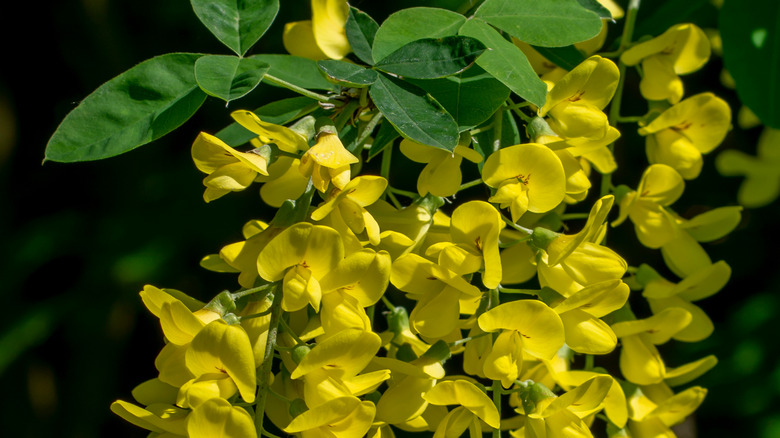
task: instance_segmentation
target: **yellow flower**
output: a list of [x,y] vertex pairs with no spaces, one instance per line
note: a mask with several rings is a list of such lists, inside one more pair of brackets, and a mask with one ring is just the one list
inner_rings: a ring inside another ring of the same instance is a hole
[[330,183],[341,190],[350,182],[350,165],[359,162],[357,158],[345,149],[336,133],[323,131],[318,136],[317,143],[305,152],[301,160],[299,170],[306,178],[311,177],[315,188],[324,193],[327,189]]
[[406,139],[400,142],[400,149],[403,154],[413,161],[426,164],[425,168],[420,172],[417,183],[417,191],[422,197],[429,193],[437,196],[446,197],[456,194],[462,182],[462,174],[460,168],[463,157],[474,163],[482,162],[482,156],[473,149],[459,145],[451,152],[443,149],[425,145]]
[[691,320],[691,313],[682,308],[669,308],[648,318],[637,320],[619,322],[612,325],[613,332],[621,339],[622,347],[620,355],[620,369],[626,380],[639,385],[649,385],[662,382],[667,376],[667,369],[655,345],[666,343],[673,336],[687,326]]
[[203,196],[205,201],[209,202],[223,196],[231,191],[240,191],[245,189],[255,180],[258,175],[268,175],[267,166],[267,158],[253,152],[240,152],[229,146],[216,137],[202,132],[198,136],[192,146],[191,153],[197,168],[208,175],[203,181],[206,188]]
[[371,426],[377,409],[371,401],[362,401],[356,397],[346,396],[332,399],[308,410],[295,417],[284,430],[287,434],[302,433],[301,436],[315,438],[326,438],[330,437],[345,438],[362,437],[367,433]]
[[684,181],[681,175],[671,167],[664,164],[653,164],[645,170],[636,191],[632,191],[623,196],[620,202],[620,216],[612,223],[613,227],[621,224],[626,218],[630,218],[634,225],[636,235],[641,243],[648,248],[658,249],[675,237],[676,225],[664,208],[672,204],[684,193]]
[[683,84],[678,75],[691,73],[701,68],[708,60],[711,52],[709,40],[704,32],[695,25],[688,23],[673,26],[659,36],[648,41],[635,45],[623,53],[620,59],[625,65],[632,66],[641,63],[644,75],[640,83],[640,91],[647,100],[667,100],[673,104],[679,102],[683,95]]
[[538,213],[550,211],[563,201],[565,195],[566,179],[562,163],[555,153],[544,145],[529,143],[504,148],[490,155],[484,164],[482,178],[486,185],[497,189],[495,194],[488,199],[489,202],[498,203],[501,208],[509,208],[514,223],[527,211]]
[[459,436],[461,433],[454,433],[450,428],[463,432],[471,424],[481,419],[489,426],[496,429],[500,428],[500,415],[495,406],[488,396],[473,384],[466,380],[459,379],[442,381],[436,384],[431,390],[424,394],[423,398],[433,405],[461,405],[449,412],[439,425],[434,436],[437,438],[442,437]]
[[247,410],[238,406],[233,406],[226,400],[219,398],[211,398],[193,409],[187,420],[187,436],[193,438],[208,438],[217,436],[228,438],[256,438],[257,436],[254,420]]
[[616,90],[620,72],[614,62],[599,56],[592,56],[573,69],[557,82],[549,92],[545,104],[538,112],[539,117],[549,116],[549,125],[560,136],[566,138],[587,137],[585,138],[599,139],[605,136],[609,127],[607,117],[602,111],[612,98]]
[[499,233],[505,226],[500,214],[494,207],[483,201],[471,201],[457,207],[452,214],[450,230],[452,242],[441,242],[430,246],[426,251],[426,256],[436,256],[440,265],[461,275],[468,274],[483,269],[482,281],[486,288],[491,289],[497,287],[502,277],[502,267],[499,250]]
[[133,404],[121,400],[117,400],[111,404],[111,411],[132,424],[158,434],[164,434],[175,437],[179,436],[183,437],[187,436],[187,423],[189,411],[169,404],[153,404],[143,408]]
[[341,59],[352,51],[346,36],[345,26],[349,13],[349,6],[345,0],[311,0],[312,20],[286,23],[283,36],[283,43],[286,50],[293,55],[299,56],[315,60],[328,59]]
[[313,221],[318,221],[330,215],[332,221],[346,225],[353,233],[360,234],[365,230],[371,244],[376,245],[380,244],[380,231],[379,226],[375,219],[365,208],[377,201],[384,192],[387,186],[387,180],[379,176],[366,175],[354,178],[342,188],[334,187],[329,194],[326,201],[310,214]]
[[500,331],[489,354],[485,360],[483,370],[487,378],[501,381],[504,388],[510,387],[520,375],[522,369],[523,353],[542,359],[551,359],[563,345],[565,338],[564,327],[558,314],[543,302],[534,300],[519,300],[502,304],[480,315],[478,319],[479,327],[486,332]]
[[677,283],[672,283],[653,271],[649,266],[643,265],[640,269],[644,271],[645,275],[649,275],[653,278],[646,283],[643,295],[648,301],[653,312],[658,313],[668,308],[677,307],[687,310],[692,316],[690,324],[673,336],[674,339],[686,342],[697,342],[706,338],[712,333],[714,326],[711,320],[702,309],[691,303],[715,294],[728,282],[731,272],[729,265],[725,261],[720,261],[701,269]]
[[726,176],[745,176],[744,180],[740,186],[737,198],[740,204],[746,207],[755,208],[767,205],[775,200],[780,194],[780,130],[764,127],[758,142],[756,157],[748,155],[740,151],[732,149],[721,152],[716,159],[716,166],[720,174]]
[[619,279],[614,279],[596,283],[586,287],[551,307],[560,316],[565,332],[566,345],[574,351],[586,354],[607,354],[616,348],[617,337],[611,328],[599,318],[621,308],[627,300],[629,295],[629,287]]
[[270,282],[283,280],[283,290],[282,309],[288,312],[299,310],[310,304],[315,310],[319,310],[322,294],[319,280],[334,268],[344,256],[344,250],[340,234],[331,228],[304,223],[298,223],[283,231],[261,250],[257,259],[257,268],[261,277]]
[[393,263],[390,280],[395,287],[407,293],[408,297],[418,301],[410,316],[412,328],[424,336],[435,339],[445,337],[456,329],[461,311],[462,302],[468,298],[476,300],[482,295],[479,289],[469,283],[459,275],[446,268],[431,262],[415,254],[411,253],[400,257]]
[[[648,437],[676,437],[670,427],[682,422],[687,417],[694,412],[703,401],[707,393],[707,389],[696,386],[674,395],[669,391],[653,391],[661,394],[654,396],[655,400],[651,400],[640,391],[636,391],[629,398],[629,405],[639,407],[629,421],[629,430],[632,436],[641,438]],[[643,390],[649,390],[654,388],[644,387]]]
[[730,128],[731,118],[731,110],[726,102],[710,93],[702,93],[686,99],[668,109],[646,126],[639,129],[639,134],[647,136],[646,150],[649,162],[665,164],[674,168],[686,179],[692,179],[698,176],[702,167],[702,155],[711,152],[722,142]]

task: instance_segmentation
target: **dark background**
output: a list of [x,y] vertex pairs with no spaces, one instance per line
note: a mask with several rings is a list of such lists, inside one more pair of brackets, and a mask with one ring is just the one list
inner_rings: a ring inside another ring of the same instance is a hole
[[[120,157],[92,163],[41,165],[46,142],[64,116],[97,86],[147,58],[170,52],[230,53],[199,22],[186,1],[66,0],[54,2],[26,2],[2,10],[3,61],[0,70],[0,301],[3,311],[0,320],[0,436],[141,437],[147,433],[113,416],[107,407],[117,398],[131,400],[130,389],[157,374],[152,361],[163,344],[157,320],[145,311],[137,294],[146,283],[178,289],[205,300],[226,288],[236,289],[234,278],[199,269],[199,258],[241,238],[240,226],[250,218],[271,219],[253,188],[206,205],[202,200],[202,176],[190,161],[189,146],[199,131],[214,133],[230,122],[229,110],[256,107],[272,98],[290,96],[286,91],[262,85],[251,96],[224,107],[224,103],[210,98],[194,118],[165,138]],[[780,311],[777,242],[772,240],[780,211],[777,204],[744,212],[740,227],[725,240],[705,245],[713,260],[725,259],[733,268],[732,282],[716,296],[699,302],[717,324],[712,337],[698,344],[671,343],[663,347],[666,362],[674,367],[712,353],[720,358],[719,366],[695,382],[711,390],[695,421],[701,437],[748,436],[766,438],[780,436],[780,374],[775,317]],[[712,168],[716,152],[706,157],[702,177],[688,184],[685,195],[673,208],[687,217],[711,207],[735,204],[739,178],[720,178]],[[308,1],[284,0],[276,23],[250,53],[283,53],[281,35],[284,22],[309,18]],[[626,128],[617,153],[620,163],[628,163],[633,170],[619,170],[613,181],[635,186],[645,163],[643,142]],[[685,78],[687,95],[711,89],[739,109],[735,93],[717,82],[722,60],[714,56],[706,69]],[[662,268],[660,254],[639,247],[628,224],[615,230],[610,241],[632,266],[645,261]],[[352,2],[381,22],[391,9],[422,5],[459,5],[459,1],[409,1],[377,2],[367,0]],[[717,25],[715,8],[708,1],[694,1],[675,19],[713,28]],[[660,33],[670,24],[652,15],[665,2],[646,0],[639,15],[639,32]],[[753,153],[760,128],[743,131],[735,128],[720,149],[733,148]],[[642,115],[646,105],[637,94],[636,74],[630,71],[623,108],[626,115]]]

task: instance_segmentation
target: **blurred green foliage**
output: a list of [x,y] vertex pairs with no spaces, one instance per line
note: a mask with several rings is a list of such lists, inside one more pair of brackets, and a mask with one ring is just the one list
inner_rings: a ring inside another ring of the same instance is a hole
[[[160,327],[142,306],[137,294],[146,283],[183,290],[197,298],[207,299],[223,289],[234,287],[233,279],[198,268],[199,258],[241,238],[240,227],[249,218],[270,219],[253,189],[207,204],[202,201],[201,175],[190,161],[189,148],[198,131],[214,133],[231,122],[223,103],[210,99],[195,117],[170,136],[121,157],[94,163],[40,165],[47,139],[70,110],[100,84],[141,61],[163,53],[183,51],[221,54],[227,50],[200,24],[186,2],[158,1],[63,0],[49,3],[22,2],[5,13],[8,21],[25,16],[25,24],[48,44],[32,46],[13,26],[2,26],[6,62],[0,72],[0,294],[5,316],[0,323],[0,375],[2,436],[37,437],[146,436],[144,432],[113,416],[107,406],[116,398],[129,399],[132,387],[155,375],[153,360],[162,344]],[[733,268],[732,282],[719,294],[700,303],[717,324],[715,334],[698,344],[673,343],[667,350],[672,367],[709,354],[717,354],[720,365],[694,383],[710,388],[709,396],[694,418],[699,437],[747,436],[769,438],[780,435],[780,373],[775,320],[780,310],[780,273],[775,238],[780,208],[778,204],[744,212],[742,225],[727,240],[707,245],[713,260],[725,259]],[[709,1],[692,1],[675,11],[671,1],[645,0],[638,16],[638,33],[660,33],[672,22],[693,21],[704,28],[715,28],[717,13]],[[688,185],[679,212],[689,217],[707,206],[735,205],[739,178],[722,179],[713,169],[714,153],[706,158],[703,176]],[[281,35],[284,22],[309,18],[308,1],[284,1],[279,18],[251,53],[282,53]],[[722,61],[714,57],[706,69],[684,78],[688,95],[710,89],[739,109],[736,94],[718,83]],[[631,265],[645,260],[662,267],[659,254],[641,250],[628,226],[614,230],[609,240]],[[462,1],[407,1],[377,2],[359,0],[352,3],[381,22],[391,10],[420,5],[456,8]],[[624,132],[625,146],[617,151],[618,163],[645,164],[643,141],[630,132]],[[250,97],[231,103],[230,109],[251,108],[291,93],[262,84]],[[753,153],[760,128],[744,131],[734,129],[720,149],[733,148]],[[644,104],[637,91],[637,76],[632,73],[624,101],[624,115],[643,114]],[[635,186],[640,174],[634,170],[619,169],[614,180]]]

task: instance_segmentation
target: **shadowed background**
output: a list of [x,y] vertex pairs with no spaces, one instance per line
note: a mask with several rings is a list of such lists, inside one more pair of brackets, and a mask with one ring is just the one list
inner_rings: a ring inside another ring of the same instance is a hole
[[[170,52],[230,53],[198,21],[187,2],[140,0],[65,0],[48,3],[23,3],[3,12],[7,23],[19,21],[25,30],[3,25],[4,59],[0,74],[0,298],[4,310],[0,325],[0,422],[3,436],[38,437],[143,437],[147,433],[115,417],[107,407],[116,398],[129,400],[132,387],[157,375],[152,361],[163,344],[158,321],[143,308],[137,292],[146,284],[179,289],[205,301],[225,288],[236,289],[234,277],[208,272],[198,267],[199,258],[241,238],[241,224],[252,218],[269,220],[272,213],[262,206],[255,186],[206,205],[202,199],[202,174],[193,166],[188,149],[199,130],[213,133],[230,123],[229,110],[252,109],[275,98],[291,96],[291,92],[263,85],[248,97],[232,103],[228,110],[218,99],[208,99],[196,116],[172,134],[120,157],[91,163],[41,165],[46,142],[66,114],[99,85],[147,58]],[[780,212],[778,204],[743,212],[743,222],[726,240],[704,245],[714,261],[724,259],[733,267],[732,282],[717,295],[699,303],[714,319],[717,331],[708,339],[695,345],[674,342],[661,348],[668,364],[675,366],[714,353],[721,363],[697,382],[711,390],[695,419],[701,437],[753,436],[763,438],[780,437],[780,361],[776,346],[777,329],[772,320],[780,311],[778,257],[772,237]],[[706,157],[702,177],[687,184],[685,196],[673,207],[687,218],[707,207],[734,205],[740,178],[721,178],[713,169],[714,153]],[[281,35],[284,22],[309,18],[308,1],[285,0],[276,22],[250,53],[283,53]],[[643,141],[626,129],[617,153],[619,163],[631,163],[632,171],[620,169],[613,180],[635,187],[645,162]],[[718,83],[722,61],[715,56],[704,70],[684,78],[687,96],[710,89],[739,109],[735,94]],[[633,266],[645,261],[662,268],[660,254],[639,247],[629,224],[612,231],[610,243]],[[460,1],[408,1],[376,2],[365,0],[351,3],[381,22],[392,9],[419,5],[457,7]],[[717,27],[717,11],[706,1],[695,1],[676,21],[692,21],[704,28]],[[760,129],[732,131],[720,149],[735,148],[753,154]],[[638,28],[657,34],[672,22],[649,22],[662,1],[645,1],[638,17]],[[624,102],[624,115],[642,115],[646,106],[637,93],[637,76],[631,72]]]

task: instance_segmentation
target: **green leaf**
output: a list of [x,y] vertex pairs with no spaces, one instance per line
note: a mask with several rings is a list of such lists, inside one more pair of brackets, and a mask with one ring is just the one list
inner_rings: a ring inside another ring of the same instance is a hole
[[531,46],[543,56],[565,70],[571,70],[586,59],[582,52],[572,45],[568,46],[555,48],[535,46]]
[[425,38],[410,42],[376,63],[375,67],[380,70],[406,77],[421,79],[432,79],[444,77],[459,73],[471,66],[474,62],[485,50],[486,46],[476,39],[462,36],[448,36],[441,38]]
[[391,123],[381,123],[374,140],[369,150],[367,160],[369,160],[381,152],[397,138],[401,135],[398,132]]
[[413,41],[424,38],[439,38],[456,35],[458,30],[467,19],[458,13],[437,8],[416,7],[401,10],[389,16],[382,24],[376,33],[373,45],[373,60],[380,60],[407,44]]
[[582,7],[577,0],[486,0],[474,15],[515,37],[532,45],[548,47],[560,47],[587,40],[597,35],[601,31],[602,23],[598,15]]
[[460,34],[472,37],[481,41],[490,49],[477,59],[477,64],[521,97],[541,107],[546,100],[547,88],[532,68],[524,53],[516,46],[502,37],[497,31],[483,21],[476,19],[471,19],[460,30]]
[[104,84],[87,97],[65,117],[47,144],[45,159],[60,162],[73,162],[97,160],[121,154],[159,138],[175,129],[191,117],[205,100],[206,96],[197,85],[194,73],[194,64],[201,54],[175,53],[156,57],[135,66]]
[[318,67],[333,81],[343,86],[364,87],[371,84],[376,81],[377,75],[375,71],[363,67],[359,65],[343,61],[335,60],[323,60],[317,62]]
[[417,86],[380,73],[376,82],[370,87],[369,92],[374,103],[384,116],[403,136],[420,143],[452,151],[457,144],[459,136],[456,122],[448,112],[432,97]]
[[[302,116],[317,108],[318,102],[307,97],[301,96],[281,100],[267,104],[253,111],[260,119],[266,122],[281,125],[285,124]],[[230,125],[217,132],[216,136],[231,147],[236,147],[244,144],[258,135],[246,129],[235,121]]]
[[279,0],[254,0],[250,1],[238,0],[191,0],[193,10],[202,23],[224,44],[240,56],[244,55],[263,35],[273,22],[279,9]]
[[330,82],[321,75],[315,61],[309,59],[291,55],[277,54],[250,55],[249,59],[257,59],[270,65],[267,75],[273,76],[300,87],[312,90],[324,90],[335,91],[339,88]]
[[597,0],[577,0],[580,5],[584,8],[596,14],[599,18],[603,19],[612,20],[613,18],[611,12],[605,7]]
[[269,65],[259,60],[250,58],[242,58],[225,55],[207,55],[198,59],[195,64],[195,78],[202,90],[212,96],[217,97],[228,102],[241,98],[253,90],[261,81],[265,73],[269,70]]
[[347,38],[354,54],[362,61],[370,65],[374,64],[372,49],[374,38],[379,26],[369,15],[353,7],[350,7],[350,13],[345,28]]
[[723,45],[723,56],[726,67],[734,79],[738,96],[743,103],[754,112],[765,125],[780,130],[780,26],[780,3],[753,0],[742,2],[731,1],[724,2],[720,15],[720,26]]
[[434,80],[418,80],[412,82],[431,94],[453,117],[457,123],[460,132],[476,127],[491,117],[496,110],[509,98],[510,90],[499,81],[477,65],[460,74]]

